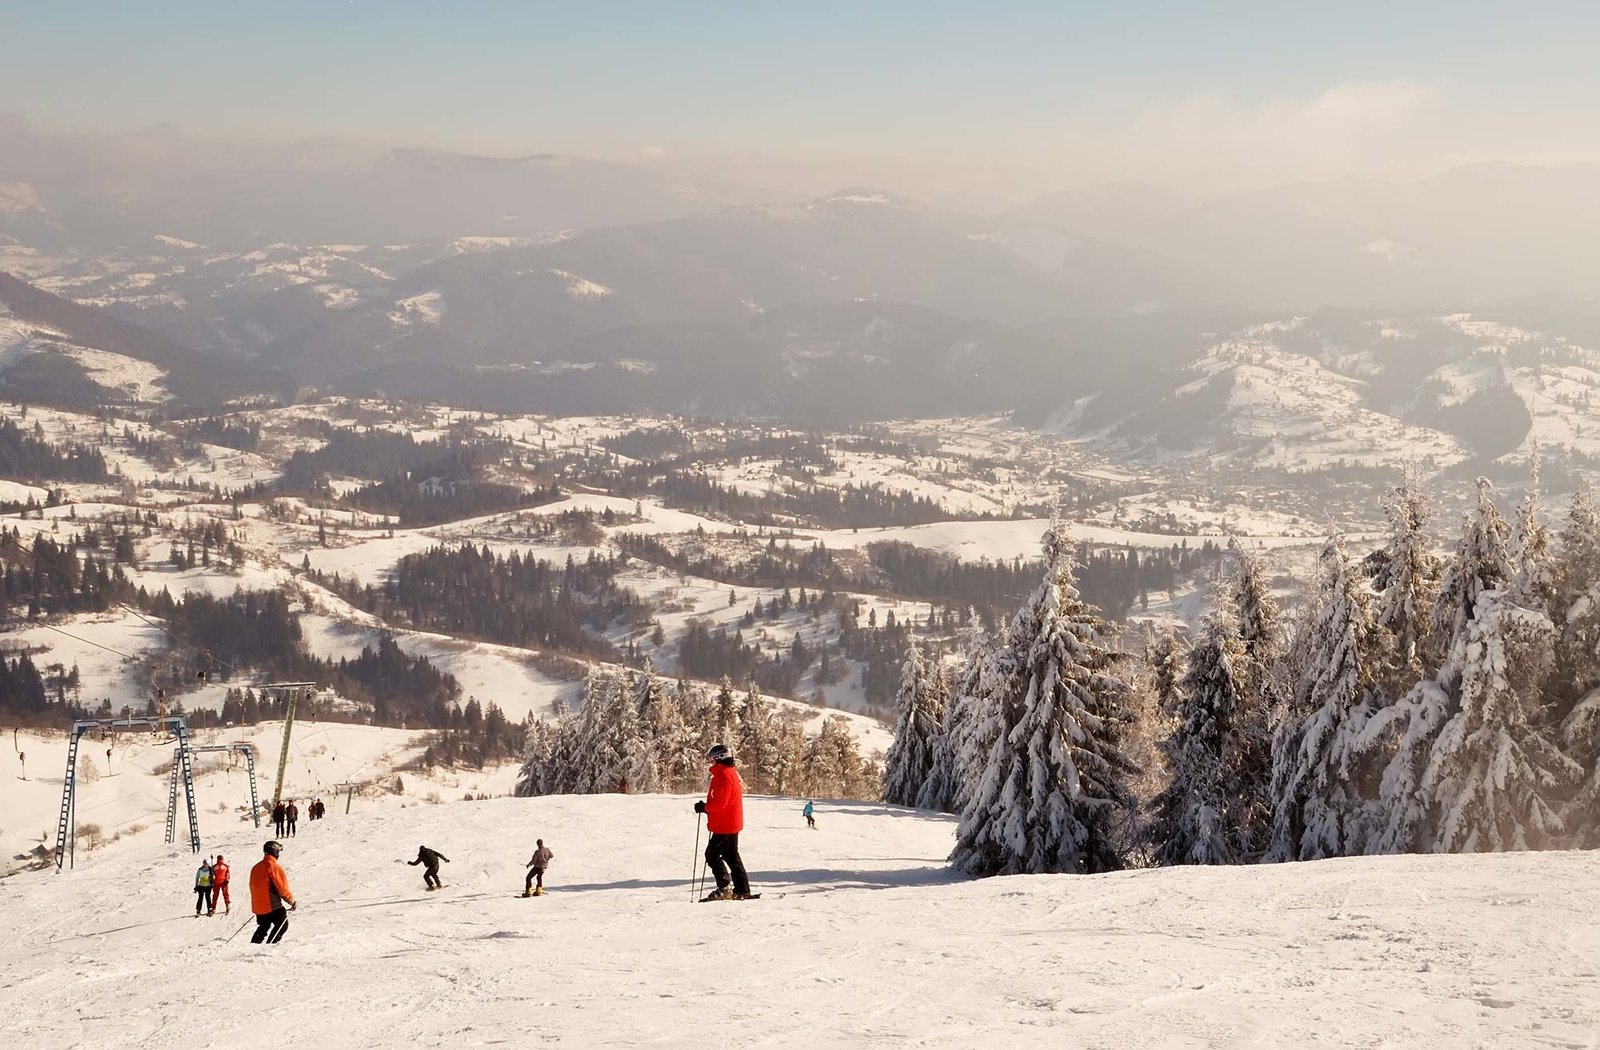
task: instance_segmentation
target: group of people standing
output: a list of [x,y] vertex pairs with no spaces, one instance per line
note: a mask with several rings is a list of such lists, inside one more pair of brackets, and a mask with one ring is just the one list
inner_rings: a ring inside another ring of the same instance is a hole
[[[286,803],[280,800],[273,805],[272,816],[275,827],[275,834],[278,838],[295,836],[300,811],[295,799],[289,799]],[[322,801],[313,798],[308,805],[307,815],[310,821],[325,818],[326,808]]]
[[224,902],[225,915],[231,913],[231,897],[229,887],[230,871],[221,854],[217,854],[214,858],[208,857],[197,870],[194,888],[196,895],[195,917],[200,917],[203,911],[208,916],[213,916],[218,898]]

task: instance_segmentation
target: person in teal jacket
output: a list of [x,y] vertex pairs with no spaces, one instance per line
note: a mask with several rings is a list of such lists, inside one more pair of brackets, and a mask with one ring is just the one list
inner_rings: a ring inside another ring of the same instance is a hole
[[812,802],[808,801],[803,809],[803,815],[807,822],[809,828],[815,830],[816,826],[814,815],[814,807]]

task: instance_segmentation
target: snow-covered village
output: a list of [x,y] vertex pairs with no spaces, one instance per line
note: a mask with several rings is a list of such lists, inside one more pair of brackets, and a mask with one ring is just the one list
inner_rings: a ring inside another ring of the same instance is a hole
[[315,5],[36,7],[0,18],[0,1010],[8,1045],[38,1049],[552,1047],[1600,1048],[1600,118],[1592,12],[1571,9],[1535,28],[1523,7],[1494,3],[1454,17],[1423,1],[1318,13],[1005,3],[761,6]]

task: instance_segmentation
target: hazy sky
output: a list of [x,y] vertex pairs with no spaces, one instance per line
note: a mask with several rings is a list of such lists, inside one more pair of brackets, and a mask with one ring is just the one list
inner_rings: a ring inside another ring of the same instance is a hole
[[1204,187],[1356,173],[1407,179],[1480,158],[1542,163],[1600,158],[1600,3],[1442,2],[993,3],[896,0],[714,3],[363,2],[0,2],[0,107],[47,129],[128,130],[169,122],[189,132],[249,139],[324,136],[499,153],[558,152],[720,166],[734,175],[771,182],[873,181],[938,197],[984,188],[1017,193],[1104,179],[1144,179]]

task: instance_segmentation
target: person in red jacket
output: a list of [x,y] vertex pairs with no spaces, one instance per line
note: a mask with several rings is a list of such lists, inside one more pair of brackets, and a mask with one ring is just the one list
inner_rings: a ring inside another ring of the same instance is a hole
[[287,926],[286,903],[289,910],[297,909],[296,901],[289,889],[286,875],[278,859],[282,851],[282,844],[274,840],[264,844],[262,860],[250,870],[250,885],[252,909],[257,921],[257,928],[252,938],[252,943],[276,943],[282,939]]
[[716,744],[709,751],[707,757],[710,762],[710,783],[706,799],[695,804],[695,812],[705,814],[710,837],[705,853],[705,858],[715,877],[717,889],[703,900],[747,899],[751,896],[747,873],[738,849],[738,836],[743,826],[742,785],[731,750],[726,745]]
[[216,904],[220,898],[225,906],[225,915],[231,914],[231,896],[229,888],[230,870],[222,855],[218,854],[213,865],[212,883],[208,915],[214,915]]

